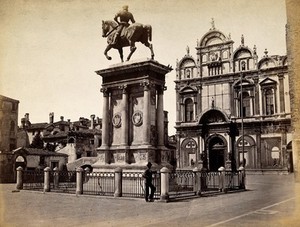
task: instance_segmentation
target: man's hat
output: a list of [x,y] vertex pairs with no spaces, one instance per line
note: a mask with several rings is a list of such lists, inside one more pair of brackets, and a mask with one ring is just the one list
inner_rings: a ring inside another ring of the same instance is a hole
[[151,167],[152,165],[151,161],[150,163],[149,161],[147,164],[147,167]]
[[128,9],[128,5],[124,5],[123,8],[124,9]]

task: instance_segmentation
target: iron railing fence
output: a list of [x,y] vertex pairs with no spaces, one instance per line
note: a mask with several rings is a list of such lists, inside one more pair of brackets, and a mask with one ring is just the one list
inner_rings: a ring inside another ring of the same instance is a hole
[[201,177],[200,182],[201,180],[201,191],[214,191],[219,189],[220,181],[220,172],[201,172],[200,177]]
[[[177,198],[195,195],[199,192],[199,186],[197,182],[199,182],[201,187],[201,192],[206,194],[214,191],[233,190],[241,189],[242,174],[240,171],[236,172],[227,171],[221,172],[195,172],[192,170],[176,170],[176,171],[169,173],[169,182],[168,192],[170,198]],[[94,172],[90,173],[84,171],[82,177],[83,194],[105,196],[114,196],[117,185],[115,185],[115,177],[117,173],[111,172]],[[50,192],[58,192],[76,194],[76,181],[77,171],[49,171],[50,181]],[[128,197],[143,198],[145,194],[144,178],[142,176],[142,172],[122,172],[122,197]],[[44,187],[44,171],[27,171],[23,171],[23,189],[28,190],[36,190],[43,191]],[[153,178],[152,182],[156,188],[154,196],[155,199],[159,199],[161,192],[161,173],[153,173]],[[196,179],[197,176],[201,179]]]
[[76,171],[51,171],[50,174],[50,190],[53,192],[69,193],[72,194],[76,193]]
[[23,172],[23,189],[26,190],[35,190],[42,191],[44,188],[44,171],[33,171],[27,170]]
[[240,188],[239,182],[240,184],[240,178],[239,180],[240,175],[239,172],[226,171],[225,174],[225,184],[226,188],[228,188],[230,190],[235,190]]
[[184,196],[190,194],[194,194],[196,193],[194,185],[195,183],[195,173],[191,170],[176,170],[176,171],[169,174],[169,195],[171,199],[171,197],[175,197]]
[[84,175],[83,186],[83,194],[91,195],[108,196],[114,196],[115,180],[115,173],[113,172],[98,172],[86,173],[85,171]]
[[[144,179],[142,176],[142,172],[123,172],[122,177],[122,196],[127,197],[143,198],[145,195],[145,188]],[[160,197],[161,186],[160,173],[153,173],[152,182],[152,183],[156,188],[156,190],[154,194],[154,199],[159,199]]]

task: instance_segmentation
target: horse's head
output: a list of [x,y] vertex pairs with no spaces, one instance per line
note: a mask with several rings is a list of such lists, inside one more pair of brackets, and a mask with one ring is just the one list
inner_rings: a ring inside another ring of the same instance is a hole
[[113,21],[103,21],[102,19],[102,37],[106,37],[110,34],[108,33],[111,32],[117,25],[117,23]]

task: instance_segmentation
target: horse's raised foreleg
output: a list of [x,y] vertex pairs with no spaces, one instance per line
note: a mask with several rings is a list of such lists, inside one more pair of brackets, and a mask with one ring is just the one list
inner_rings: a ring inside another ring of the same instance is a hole
[[121,48],[118,49],[120,57],[122,62],[124,62],[123,57],[123,49]]
[[104,53],[104,54],[108,60],[109,60],[113,59],[106,53],[113,47],[110,45],[108,45],[105,50]]
[[127,58],[127,61],[129,61],[133,53],[135,52],[136,48],[134,43],[131,43],[130,48],[130,53]]

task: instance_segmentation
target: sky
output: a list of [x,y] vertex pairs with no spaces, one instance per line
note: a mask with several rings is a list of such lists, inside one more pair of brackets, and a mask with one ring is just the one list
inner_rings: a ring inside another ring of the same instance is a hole
[[[175,134],[175,93],[176,59],[180,60],[186,53],[186,46],[190,47],[190,54],[196,58],[196,43],[211,29],[211,20],[214,19],[216,29],[231,37],[234,42],[234,49],[240,45],[241,35],[243,34],[246,46],[252,47],[256,45],[259,58],[263,56],[266,47],[269,55],[286,55],[285,29],[286,21],[285,0],[150,0],[146,1],[138,0],[50,0],[46,1],[26,0],[0,0],[0,94],[20,101],[19,106],[19,124],[25,113],[29,113],[31,123],[49,122],[49,112],[54,112],[54,120],[58,121],[62,115],[65,120],[75,121],[82,117],[90,118],[91,113],[102,118],[102,108],[101,77],[94,72],[120,62],[119,54],[115,49],[109,52],[113,59],[108,62],[103,53],[107,44],[101,29],[102,20],[112,20],[115,14],[125,5],[129,5],[129,11],[133,13],[136,22],[152,25],[152,42],[155,54],[155,60],[164,65],[170,64],[174,70],[166,75],[166,83],[167,89],[164,94],[164,109],[169,112],[169,135]],[[137,42],[137,49],[131,59],[151,58],[149,49]],[[124,56],[128,56],[129,48],[124,48]]]

